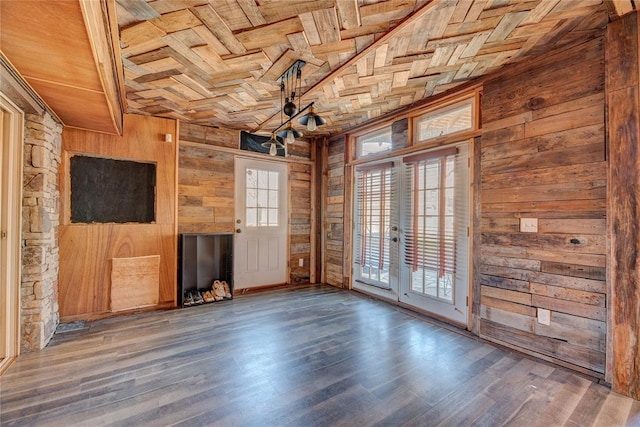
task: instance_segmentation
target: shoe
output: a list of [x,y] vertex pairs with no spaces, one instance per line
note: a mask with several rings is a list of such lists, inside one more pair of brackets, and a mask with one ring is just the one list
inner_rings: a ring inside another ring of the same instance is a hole
[[218,280],[217,279],[214,283],[213,288],[214,298],[218,301],[223,299],[224,298],[226,294],[223,283]]
[[225,298],[228,299],[232,299],[232,295],[231,293],[229,284],[225,281],[222,281],[223,288],[225,292]]
[[190,291],[186,291],[184,294],[183,305],[185,307],[192,306],[194,303],[193,298]]
[[193,301],[194,305],[197,305],[205,303],[202,297],[202,296],[198,290],[192,292],[193,297]]
[[202,292],[202,296],[204,300],[205,304],[206,303],[214,302],[215,301],[210,291],[206,290],[207,291]]

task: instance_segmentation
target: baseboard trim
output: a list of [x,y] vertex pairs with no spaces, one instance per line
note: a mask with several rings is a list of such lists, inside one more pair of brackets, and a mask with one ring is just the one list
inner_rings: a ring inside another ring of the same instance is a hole
[[7,357],[0,360],[0,377],[7,370],[16,358],[14,357]]

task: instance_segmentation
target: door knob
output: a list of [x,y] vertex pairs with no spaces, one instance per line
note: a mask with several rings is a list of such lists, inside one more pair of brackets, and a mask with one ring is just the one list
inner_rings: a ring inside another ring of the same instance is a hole
[[241,233],[241,229],[239,227],[237,230],[236,228],[236,233]]
[[394,237],[390,240],[392,240],[392,242],[398,242],[398,238],[396,237]]

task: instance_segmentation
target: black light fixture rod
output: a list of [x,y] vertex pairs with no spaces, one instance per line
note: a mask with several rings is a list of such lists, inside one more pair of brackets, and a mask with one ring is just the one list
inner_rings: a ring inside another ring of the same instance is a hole
[[302,113],[308,109],[313,106],[315,101],[308,103],[304,108],[301,109],[287,120],[283,122],[270,133],[274,134],[279,130],[289,123],[294,119],[301,115]]

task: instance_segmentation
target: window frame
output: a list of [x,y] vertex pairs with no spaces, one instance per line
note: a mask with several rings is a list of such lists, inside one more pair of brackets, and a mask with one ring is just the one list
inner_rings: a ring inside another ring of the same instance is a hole
[[[411,121],[410,126],[412,130],[413,139],[412,144],[414,146],[422,145],[430,142],[445,139],[456,139],[454,140],[464,139],[464,135],[476,132],[480,129],[478,113],[478,98],[475,93],[470,96],[457,99],[450,103],[443,105],[436,105],[426,109],[421,110],[411,117]],[[422,121],[430,117],[438,116],[457,109],[467,104],[471,109],[471,124],[469,128],[463,129],[453,132],[425,138],[419,139],[419,126]]]
[[[387,153],[393,152],[394,148],[393,143],[392,124],[390,123],[361,134],[355,136],[355,159],[367,159]],[[361,154],[362,144],[364,139],[370,138],[374,138],[379,135],[388,134],[389,138],[389,148],[384,150],[379,151],[366,154]]]
[[[255,186],[249,186],[247,178],[244,190],[245,200],[245,217],[246,227],[255,228],[272,228],[280,226],[280,206],[279,202],[281,195],[279,185],[280,176],[278,171],[265,170],[256,168],[245,168],[245,175],[250,171],[256,172]],[[260,172],[266,173],[267,181],[266,186],[261,186],[260,177]],[[255,205],[249,202],[249,197],[250,191],[255,191]],[[267,205],[262,207],[260,204],[261,194],[265,194]],[[255,223],[250,222],[249,210],[255,211]],[[261,223],[262,214],[266,214],[266,223]],[[272,185],[272,180],[274,173],[276,182],[275,189]],[[272,196],[275,193],[275,207],[272,206]],[[275,217],[275,222],[270,221]]]

